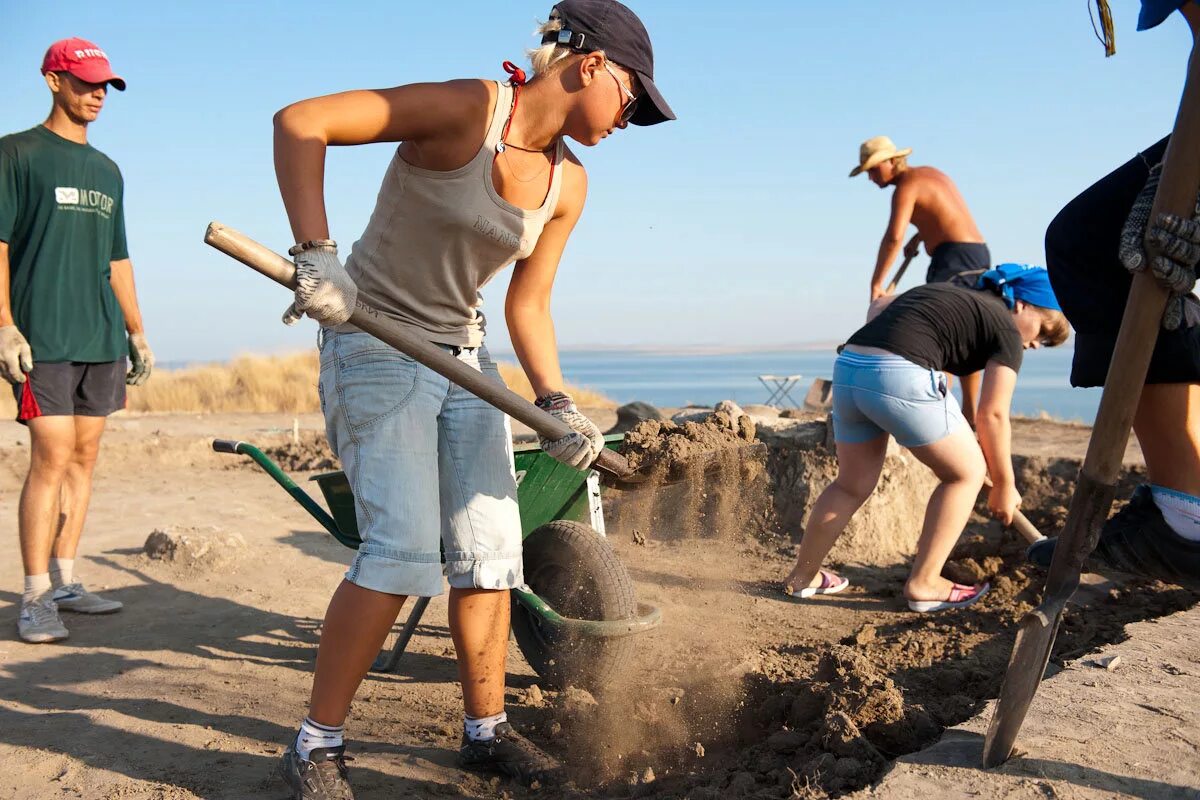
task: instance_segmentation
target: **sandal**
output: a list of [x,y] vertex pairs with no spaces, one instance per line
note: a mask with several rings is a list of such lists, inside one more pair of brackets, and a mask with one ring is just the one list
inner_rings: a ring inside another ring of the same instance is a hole
[[910,610],[920,613],[933,613],[952,609],[965,608],[975,603],[989,591],[991,585],[986,582],[979,586],[970,586],[954,583],[946,601],[928,601],[908,600]]
[[789,585],[785,584],[783,588],[784,593],[790,597],[800,599],[806,599],[817,595],[834,594],[841,592],[849,586],[849,580],[830,571],[822,569],[818,572],[822,579],[820,585],[815,587],[806,587],[796,591]]

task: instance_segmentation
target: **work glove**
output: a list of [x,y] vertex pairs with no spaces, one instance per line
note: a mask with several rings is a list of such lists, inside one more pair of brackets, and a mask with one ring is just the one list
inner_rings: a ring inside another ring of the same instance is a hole
[[130,367],[125,379],[127,385],[139,386],[146,382],[152,371],[155,361],[155,357],[150,349],[143,333],[129,334],[128,347],[129,351]]
[[295,300],[282,317],[284,324],[293,325],[305,314],[326,327],[335,327],[348,321],[353,312],[357,298],[357,288],[338,258],[336,245],[303,250],[295,255],[296,273]]
[[26,379],[26,374],[33,369],[33,363],[31,349],[27,341],[14,324],[0,327],[0,377],[13,384],[25,383]]
[[[1190,219],[1161,212],[1152,225],[1148,224],[1161,173],[1160,164],[1153,168],[1143,189],[1135,201],[1121,233],[1119,251],[1119,258],[1126,269],[1135,274],[1148,268],[1159,283],[1171,293],[1163,317],[1162,326],[1169,331],[1200,324],[1200,300],[1191,294],[1196,282],[1196,266],[1200,259],[1200,197]],[[1146,238],[1158,247],[1161,254],[1150,257],[1143,246]]]
[[539,436],[539,443],[544,452],[561,462],[581,471],[587,469],[599,454],[604,445],[603,436],[598,427],[579,411],[570,395],[563,392],[554,392],[535,400],[536,405],[573,429],[572,433],[559,439],[554,440]]

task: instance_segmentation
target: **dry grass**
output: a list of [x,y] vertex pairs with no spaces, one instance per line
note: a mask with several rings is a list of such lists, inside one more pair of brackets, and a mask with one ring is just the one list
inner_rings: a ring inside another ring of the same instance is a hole
[[[241,356],[227,364],[206,365],[171,371],[159,370],[142,387],[129,387],[128,406],[130,411],[166,413],[276,412],[293,414],[320,411],[316,386],[319,369],[318,357],[315,350],[283,356]],[[508,386],[527,399],[533,400],[532,388],[521,369],[514,364],[500,363],[500,371]],[[613,401],[598,392],[576,387],[567,387],[581,407],[613,407]],[[11,392],[4,392],[0,397],[0,417],[11,418],[16,414]]]

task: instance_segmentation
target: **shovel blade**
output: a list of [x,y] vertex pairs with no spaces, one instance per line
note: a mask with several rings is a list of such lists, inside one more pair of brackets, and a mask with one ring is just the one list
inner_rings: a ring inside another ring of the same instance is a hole
[[1001,765],[1010,757],[1017,736],[1046,669],[1051,651],[1062,616],[1064,604],[1043,605],[1026,614],[1021,620],[998,702],[985,738],[983,764],[986,769]]

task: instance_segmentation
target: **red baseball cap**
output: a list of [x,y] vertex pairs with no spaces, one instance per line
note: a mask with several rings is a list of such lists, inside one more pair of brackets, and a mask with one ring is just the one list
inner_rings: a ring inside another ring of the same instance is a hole
[[124,79],[114,74],[106,53],[95,44],[84,39],[75,37],[61,40],[54,43],[46,51],[41,69],[43,75],[49,72],[66,71],[83,81],[90,83],[108,83],[118,90],[124,91],[126,87]]

